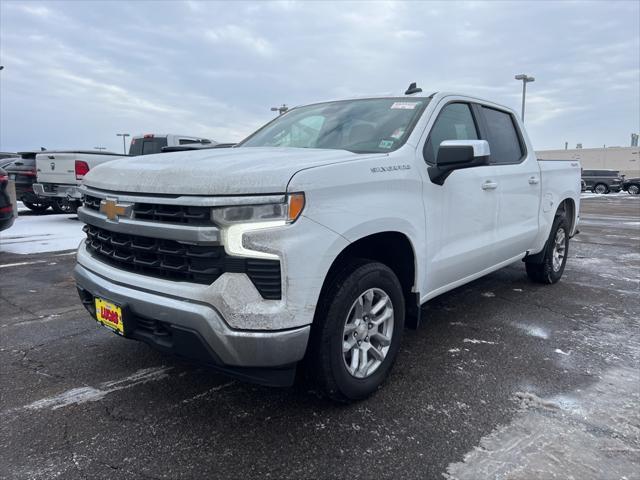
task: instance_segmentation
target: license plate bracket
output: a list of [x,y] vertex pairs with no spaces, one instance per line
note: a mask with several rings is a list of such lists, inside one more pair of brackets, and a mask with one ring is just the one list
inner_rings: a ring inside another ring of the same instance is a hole
[[94,301],[96,312],[96,320],[102,325],[120,335],[125,335],[125,328],[123,316],[123,307],[115,303],[100,297],[95,297]]

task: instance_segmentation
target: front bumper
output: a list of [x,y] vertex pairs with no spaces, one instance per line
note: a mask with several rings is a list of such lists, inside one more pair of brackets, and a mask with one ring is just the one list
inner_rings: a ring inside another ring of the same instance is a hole
[[125,328],[128,337],[142,341],[160,350],[209,365],[231,375],[255,382],[270,385],[288,385],[292,383],[295,370],[295,363],[302,359],[305,353],[310,331],[310,325],[284,330],[266,331],[237,330],[229,327],[217,310],[208,305],[166,295],[157,294],[116,283],[97,274],[78,264],[75,268],[74,273],[81,298],[88,310],[94,315],[93,298],[98,295],[123,307]]
[[81,194],[77,185],[65,185],[47,184],[35,183],[33,186],[34,193],[39,197],[55,197],[79,200],[81,199]]

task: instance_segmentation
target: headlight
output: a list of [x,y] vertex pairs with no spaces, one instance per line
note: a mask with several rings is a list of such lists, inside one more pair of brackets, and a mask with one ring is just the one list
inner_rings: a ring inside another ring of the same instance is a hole
[[217,224],[223,226],[228,226],[238,224],[264,222],[271,222],[282,221],[286,223],[294,223],[300,215],[305,205],[305,198],[303,193],[294,193],[288,195],[285,203],[257,205],[243,205],[215,208],[211,210],[211,218]]

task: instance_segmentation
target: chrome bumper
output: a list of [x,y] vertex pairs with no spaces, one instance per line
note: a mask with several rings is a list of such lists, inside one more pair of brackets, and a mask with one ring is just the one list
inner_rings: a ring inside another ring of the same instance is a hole
[[270,331],[251,331],[231,329],[216,310],[207,305],[137,289],[110,281],[78,264],[75,268],[74,275],[79,288],[94,296],[98,296],[120,305],[133,316],[149,319],[197,333],[212,353],[212,362],[220,366],[271,368],[294,364],[304,357],[310,332],[310,325],[286,330]]
[[[47,184],[34,183],[33,186],[34,193],[39,197],[51,197],[66,198],[79,200],[82,198],[78,186]],[[51,190],[46,190],[45,185],[50,186]]]

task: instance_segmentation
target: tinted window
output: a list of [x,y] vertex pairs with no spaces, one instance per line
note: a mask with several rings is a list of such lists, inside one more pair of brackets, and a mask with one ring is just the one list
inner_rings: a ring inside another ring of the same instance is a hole
[[163,147],[167,146],[167,137],[153,137],[151,138],[134,138],[131,143],[129,153],[131,155],[145,155],[149,154],[160,153]]
[[490,158],[492,163],[499,164],[515,163],[519,162],[523,155],[523,151],[520,142],[511,114],[486,107],[482,107],[484,117],[487,127],[487,138],[490,148],[491,153]]
[[425,147],[425,158],[428,163],[435,163],[438,149],[441,143],[446,140],[477,140],[478,136],[477,131],[469,105],[462,103],[455,103],[447,105],[443,108],[430,132],[429,139]]

